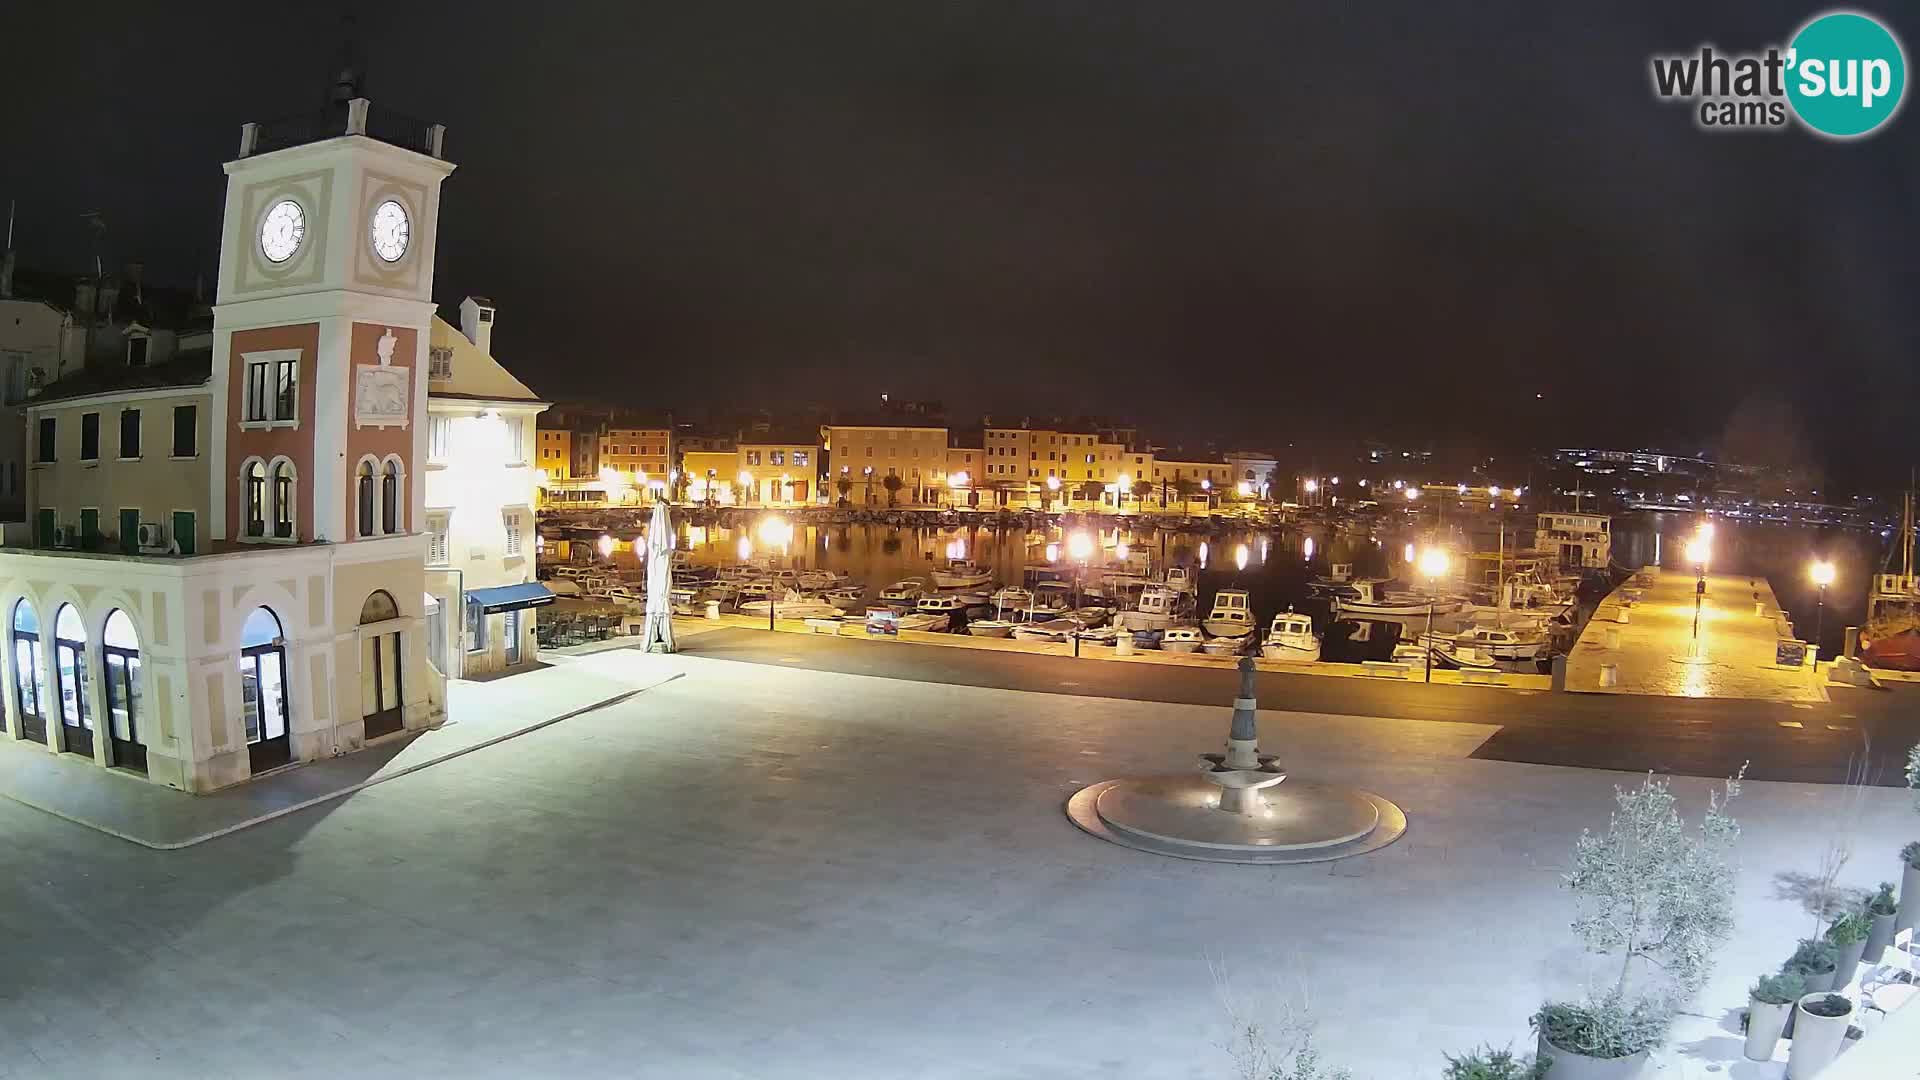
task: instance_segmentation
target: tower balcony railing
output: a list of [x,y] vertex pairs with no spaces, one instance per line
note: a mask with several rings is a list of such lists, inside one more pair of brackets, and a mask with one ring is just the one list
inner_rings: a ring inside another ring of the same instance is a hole
[[244,124],[238,157],[245,157],[317,142],[346,135],[360,135],[395,146],[444,160],[445,125],[431,123],[392,109],[374,108],[367,98],[354,98],[341,107],[330,107],[262,122]]

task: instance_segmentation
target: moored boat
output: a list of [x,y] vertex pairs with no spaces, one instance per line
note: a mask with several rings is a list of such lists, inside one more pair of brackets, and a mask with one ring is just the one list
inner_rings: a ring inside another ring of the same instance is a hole
[[1250,595],[1246,590],[1234,589],[1222,589],[1215,594],[1212,607],[1202,626],[1209,636],[1216,637],[1243,638],[1252,633],[1254,626],[1250,605]]
[[1289,611],[1275,615],[1262,642],[1262,654],[1269,659],[1316,662],[1320,657],[1321,643],[1309,616]]
[[1192,653],[1203,644],[1204,638],[1199,628],[1192,626],[1178,626],[1165,629],[1161,634],[1160,647],[1162,651],[1173,653]]

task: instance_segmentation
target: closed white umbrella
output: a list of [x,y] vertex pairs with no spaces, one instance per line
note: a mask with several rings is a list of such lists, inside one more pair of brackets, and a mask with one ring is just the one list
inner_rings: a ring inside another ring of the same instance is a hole
[[664,499],[656,501],[647,535],[647,576],[646,617],[643,648],[648,652],[676,652],[671,619],[671,552],[672,532],[667,504]]

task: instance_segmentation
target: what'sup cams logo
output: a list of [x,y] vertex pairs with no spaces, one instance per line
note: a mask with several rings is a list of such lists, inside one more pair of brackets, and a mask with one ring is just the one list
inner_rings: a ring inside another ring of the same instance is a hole
[[1727,54],[1704,45],[1695,53],[1651,57],[1651,84],[1657,99],[1688,102],[1697,127],[1710,131],[1783,129],[1794,119],[1811,132],[1834,140],[1870,136],[1890,122],[1902,107],[1906,82],[1906,62],[1901,43],[1885,25],[1870,16],[1850,11],[1835,11],[1816,16],[1797,31],[1787,47],[1768,46],[1764,52]]

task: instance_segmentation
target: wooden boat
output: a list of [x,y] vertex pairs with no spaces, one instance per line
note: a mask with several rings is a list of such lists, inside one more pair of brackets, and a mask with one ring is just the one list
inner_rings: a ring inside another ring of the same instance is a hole
[[1019,624],[1009,621],[993,619],[970,620],[967,627],[969,635],[996,638],[1009,638]]
[[954,559],[944,568],[932,570],[929,575],[937,588],[968,588],[987,584],[992,581],[993,575],[990,569],[966,559]]
[[1204,640],[1201,630],[1193,626],[1178,626],[1165,629],[1161,634],[1160,647],[1163,651],[1174,653],[1192,653],[1202,645]]
[[1246,590],[1232,589],[1223,589],[1215,594],[1212,609],[1201,625],[1211,637],[1244,638],[1253,632],[1254,626],[1250,605],[1250,595]]

